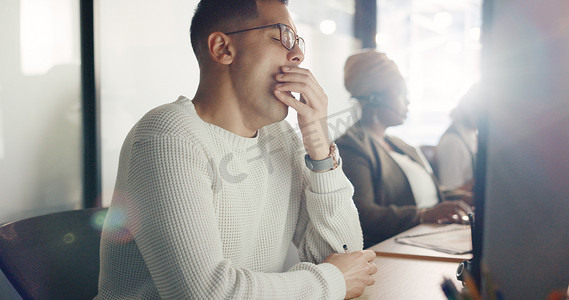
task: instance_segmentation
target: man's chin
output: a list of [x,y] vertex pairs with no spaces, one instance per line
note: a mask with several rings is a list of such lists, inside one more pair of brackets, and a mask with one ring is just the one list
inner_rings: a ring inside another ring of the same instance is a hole
[[279,121],[283,119],[288,115],[289,107],[289,106],[284,103],[275,97],[274,96],[274,100],[277,101],[277,106],[276,104],[273,111],[274,113],[274,115],[282,115],[282,119],[279,119]]
[[289,108],[288,106],[283,104],[284,105],[281,110],[275,113],[275,122],[279,122],[283,120],[287,117],[289,112]]

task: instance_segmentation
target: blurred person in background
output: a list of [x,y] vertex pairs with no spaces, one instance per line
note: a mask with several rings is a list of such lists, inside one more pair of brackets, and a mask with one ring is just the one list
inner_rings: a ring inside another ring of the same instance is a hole
[[[342,136],[336,140],[343,160],[343,170],[354,186],[354,201],[358,209],[364,236],[364,247],[369,247],[421,223],[463,222],[465,216],[471,212],[468,204],[461,200],[448,200],[453,191],[446,191],[440,188],[429,164],[421,151],[398,138],[386,134],[386,129],[403,124],[408,110],[408,105],[406,84],[396,64],[383,53],[370,49],[364,49],[348,58],[345,65],[345,86],[361,109],[361,118]],[[468,200],[468,195],[463,195]]]
[[480,114],[479,91],[478,85],[474,85],[469,90],[461,99],[450,115],[452,122],[448,128],[441,137],[435,151],[437,167],[437,174],[440,184],[445,187],[451,189],[461,189],[467,191],[471,191],[474,183],[474,168],[476,159],[477,147],[477,120]]

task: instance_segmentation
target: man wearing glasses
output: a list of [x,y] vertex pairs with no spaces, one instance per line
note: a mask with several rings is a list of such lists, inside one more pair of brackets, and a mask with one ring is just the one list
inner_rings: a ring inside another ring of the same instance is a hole
[[[122,148],[114,196],[104,226],[101,245],[101,263],[98,298],[103,299],[343,299],[361,295],[365,286],[375,283],[372,275],[378,270],[373,263],[375,252],[368,250],[362,251],[363,240],[357,212],[352,200],[353,189],[341,168],[341,162],[334,144],[330,143],[326,125],[327,97],[309,70],[299,67],[304,58],[304,40],[297,35],[284,0],[202,0],[198,5],[191,26],[192,45],[200,66],[200,84],[192,101],[182,96],[175,102],[158,107],[145,115],[129,133]],[[301,262],[285,272],[281,272],[290,241],[297,245]],[[302,143],[285,119],[290,106],[297,111]],[[299,101],[292,96],[291,91],[300,94]]]

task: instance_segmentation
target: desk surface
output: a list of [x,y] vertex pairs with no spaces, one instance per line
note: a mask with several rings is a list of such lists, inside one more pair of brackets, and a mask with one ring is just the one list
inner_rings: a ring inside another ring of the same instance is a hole
[[471,258],[471,254],[463,255],[453,255],[413,246],[395,243],[395,238],[399,236],[420,234],[444,228],[440,225],[432,225],[422,224],[374,246],[368,249],[376,251],[377,256],[374,262],[378,267],[378,271],[374,276],[376,283],[372,286],[367,287],[362,296],[356,299],[380,299],[399,300],[427,299],[432,300],[447,299],[441,289],[440,285],[445,277],[451,279],[460,291],[463,284],[457,280],[455,274],[460,261]]
[[459,262],[473,258],[471,254],[458,255],[454,255],[419,247],[401,244],[395,242],[395,238],[403,236],[416,235],[445,230],[451,228],[455,228],[455,226],[465,226],[454,224],[447,225],[427,224],[421,224],[376,245],[368,248],[375,251],[378,256],[408,258],[429,260],[451,262]]

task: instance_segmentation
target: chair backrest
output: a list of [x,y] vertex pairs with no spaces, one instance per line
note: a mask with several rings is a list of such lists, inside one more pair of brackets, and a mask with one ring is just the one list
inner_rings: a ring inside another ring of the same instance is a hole
[[5,224],[0,227],[0,268],[17,291],[25,299],[91,299],[97,295],[99,266],[99,250],[101,231],[107,208],[91,208],[87,209],[60,212],[26,219]]

